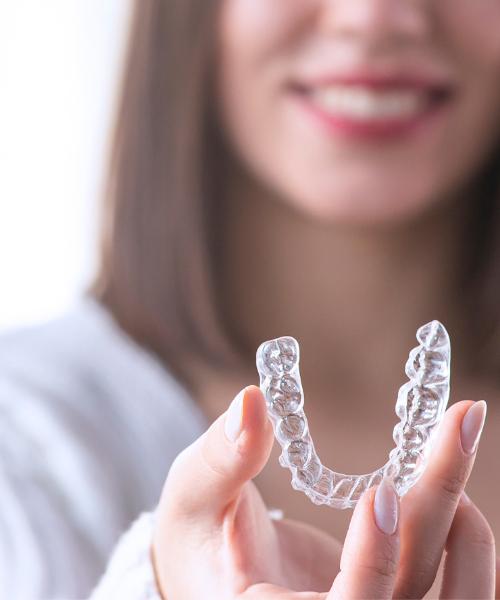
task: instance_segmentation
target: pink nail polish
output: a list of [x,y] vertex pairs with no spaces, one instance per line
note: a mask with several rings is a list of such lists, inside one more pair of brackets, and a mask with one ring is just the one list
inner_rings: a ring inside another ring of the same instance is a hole
[[484,425],[487,409],[486,401],[480,401],[472,405],[463,417],[461,428],[461,440],[463,449],[466,453],[470,454],[474,453],[477,447]]
[[246,392],[246,387],[234,398],[226,414],[224,428],[226,437],[232,442],[236,441],[242,431],[243,400]]
[[377,489],[374,501],[374,514],[376,525],[381,532],[392,536],[397,530],[399,515],[399,498],[393,480],[388,477],[384,477]]

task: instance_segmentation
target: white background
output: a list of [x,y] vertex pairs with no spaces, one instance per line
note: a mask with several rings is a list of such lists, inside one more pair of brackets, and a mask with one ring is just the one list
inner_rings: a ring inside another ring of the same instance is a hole
[[43,322],[68,309],[89,283],[95,270],[97,245],[97,208],[102,188],[102,177],[129,14],[130,0],[0,0],[0,330]]

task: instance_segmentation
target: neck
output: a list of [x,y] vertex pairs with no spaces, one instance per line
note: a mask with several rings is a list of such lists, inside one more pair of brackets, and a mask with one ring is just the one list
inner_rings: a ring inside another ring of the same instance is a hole
[[301,371],[307,375],[309,392],[321,397],[334,384],[337,396],[366,397],[371,382],[382,383],[381,394],[394,394],[394,386],[405,382],[403,365],[409,350],[416,345],[415,334],[418,327],[433,319],[441,320],[450,331],[455,330],[456,314],[454,280],[454,258],[463,219],[461,203],[444,202],[433,212],[409,224],[363,228],[314,220],[298,213],[284,202],[270,196],[247,179],[236,177],[229,182],[220,256],[220,291],[228,328],[251,357],[261,342],[274,337],[291,334],[299,341],[301,348]]

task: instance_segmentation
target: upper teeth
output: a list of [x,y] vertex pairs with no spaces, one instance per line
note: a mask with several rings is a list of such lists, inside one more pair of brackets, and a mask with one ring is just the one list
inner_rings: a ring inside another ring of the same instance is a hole
[[312,99],[317,105],[331,113],[352,117],[361,120],[378,120],[400,118],[407,118],[415,115],[425,109],[428,103],[428,93],[416,90],[375,90],[360,86],[333,85],[328,87],[316,88],[312,93]]

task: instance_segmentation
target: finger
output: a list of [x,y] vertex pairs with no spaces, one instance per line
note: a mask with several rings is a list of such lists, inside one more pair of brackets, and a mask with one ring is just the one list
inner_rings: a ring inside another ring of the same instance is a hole
[[194,518],[198,524],[204,521],[211,528],[214,520],[219,522],[229,507],[235,504],[245,483],[257,475],[266,463],[274,440],[272,426],[268,418],[265,400],[261,390],[255,386],[249,386],[237,395],[226,413],[217,420],[202,437],[180,454],[174,462],[168,475],[161,502],[164,510],[177,519],[187,519]]
[[[255,487],[249,482],[264,466],[269,456],[274,438],[264,396],[257,386],[249,386],[235,398],[227,412],[218,419],[203,436],[178,456],[170,470],[160,501],[152,549],[160,587],[165,597],[187,599],[231,597],[244,590],[250,582],[249,573],[258,576],[267,569],[278,569],[271,559],[266,561],[266,551],[278,560],[276,534],[266,508]],[[270,552],[276,546],[276,552]]]
[[496,565],[494,537],[487,521],[478,509],[464,494],[458,505],[445,548],[447,552],[445,559],[440,599],[474,599],[478,600],[494,598],[495,588],[495,575]]
[[431,454],[429,463],[420,480],[402,500],[401,528],[403,541],[399,571],[395,589],[395,598],[422,598],[433,584],[459,500],[469,476],[475,459],[477,446],[484,422],[486,411],[486,404],[482,402],[463,401],[452,406],[446,413],[440,428],[439,434]]
[[381,599],[392,598],[398,568],[400,549],[399,510],[399,499],[392,480],[386,477],[377,488],[368,490],[358,504],[354,512],[346,539],[341,559],[340,572],[335,579],[328,600]]

